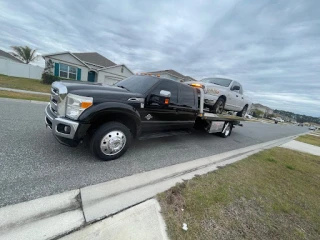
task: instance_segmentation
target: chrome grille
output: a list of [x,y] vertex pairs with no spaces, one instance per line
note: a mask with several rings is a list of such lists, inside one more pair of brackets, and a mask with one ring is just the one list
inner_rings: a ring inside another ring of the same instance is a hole
[[66,100],[67,92],[67,88],[63,83],[59,82],[54,82],[52,85],[51,89],[50,106],[53,113],[59,116],[65,116]]

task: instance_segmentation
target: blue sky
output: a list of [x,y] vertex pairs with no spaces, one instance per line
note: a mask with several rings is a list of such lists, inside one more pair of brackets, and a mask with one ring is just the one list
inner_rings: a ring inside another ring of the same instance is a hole
[[[135,72],[169,69],[173,69],[185,75],[189,75],[197,79],[214,76],[220,76],[232,78],[241,82],[249,96],[256,102],[275,108],[320,117],[320,18],[319,14],[320,0],[281,0],[277,1],[265,0],[246,1],[244,0],[152,1],[145,0],[135,1],[103,1],[93,0],[89,1],[79,0],[32,1],[0,0],[0,49],[9,50],[11,45],[27,45],[37,49],[40,54],[64,51],[78,52],[93,51],[98,52],[116,63],[124,63]],[[44,64],[40,61],[36,64]]]

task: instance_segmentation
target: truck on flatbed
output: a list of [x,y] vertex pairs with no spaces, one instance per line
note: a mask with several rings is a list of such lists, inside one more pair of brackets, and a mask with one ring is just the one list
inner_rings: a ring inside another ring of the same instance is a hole
[[133,139],[145,139],[183,134],[189,133],[194,128],[203,128],[209,133],[218,133],[223,137],[228,137],[231,133],[234,126],[239,125],[243,118],[232,115],[223,115],[208,113],[204,107],[204,94],[203,89],[194,87],[167,79],[149,76],[139,76],[135,75],[119,82],[113,86],[72,81],[57,81],[52,84],[50,102],[45,109],[45,125],[51,129],[53,134],[60,143],[69,146],[76,146],[86,138],[89,138],[90,148],[94,155],[103,160],[110,160],[118,158],[125,153]]

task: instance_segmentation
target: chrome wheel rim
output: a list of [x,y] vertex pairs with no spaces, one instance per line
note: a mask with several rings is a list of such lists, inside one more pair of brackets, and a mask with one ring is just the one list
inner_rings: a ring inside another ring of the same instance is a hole
[[231,127],[229,126],[228,126],[225,132],[225,136],[227,136],[231,133],[230,132]]
[[216,113],[221,114],[223,111],[223,102],[219,102],[219,105],[217,106]]
[[100,144],[100,148],[103,154],[108,155],[114,155],[119,153],[124,147],[126,143],[126,138],[125,134],[121,131],[116,130],[108,133],[103,137]]

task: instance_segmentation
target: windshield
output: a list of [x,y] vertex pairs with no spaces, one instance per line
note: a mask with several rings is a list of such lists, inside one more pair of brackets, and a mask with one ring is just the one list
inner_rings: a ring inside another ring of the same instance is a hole
[[146,93],[154,84],[158,82],[159,79],[155,78],[156,77],[142,76],[132,76],[115,84],[115,86],[122,87],[126,89],[131,92],[141,93],[142,94]]
[[210,83],[226,87],[229,87],[230,83],[231,85],[232,80],[220,78],[205,78],[207,79],[202,79],[201,82]]

